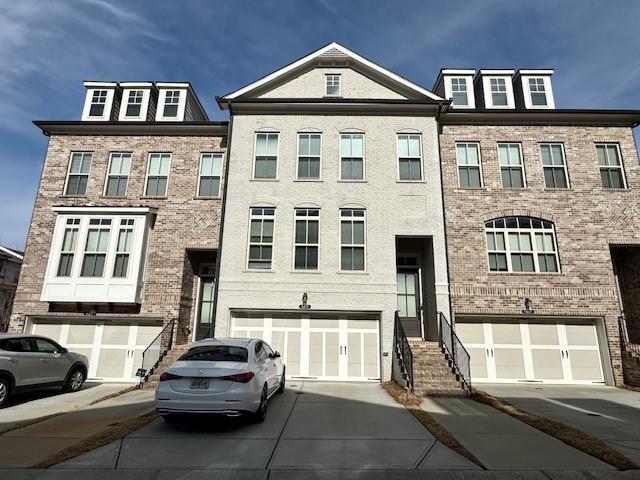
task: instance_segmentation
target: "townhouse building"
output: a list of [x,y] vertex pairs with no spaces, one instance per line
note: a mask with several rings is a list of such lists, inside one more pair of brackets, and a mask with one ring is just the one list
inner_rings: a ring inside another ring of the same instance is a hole
[[[640,277],[640,166],[632,129],[640,122],[639,111],[556,109],[551,80],[554,70],[492,70],[446,69],[441,71],[433,91],[453,101],[440,115],[440,146],[452,306],[456,332],[471,355],[471,375],[474,381],[548,383],[594,383],[621,384],[624,379],[620,321],[625,316],[635,344],[638,318],[638,281]],[[628,370],[635,366],[625,362]]]
[[50,121],[34,122],[49,138],[26,247],[25,259],[14,305],[10,330],[44,335],[89,358],[89,377],[109,381],[136,381],[136,370],[143,366],[143,352],[151,362],[159,353],[158,334],[165,345],[167,336],[180,344],[192,340],[197,328],[209,330],[213,318],[211,309],[223,189],[227,123],[211,122],[189,83],[147,82],[86,82],[86,99],[81,121]]
[[23,252],[11,249],[0,245],[0,332],[7,331],[18,281],[23,258]]

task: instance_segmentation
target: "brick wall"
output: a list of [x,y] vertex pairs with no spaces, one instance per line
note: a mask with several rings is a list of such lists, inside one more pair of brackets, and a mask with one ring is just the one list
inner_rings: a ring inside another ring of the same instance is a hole
[[[504,126],[444,125],[440,137],[452,304],[453,314],[521,315],[526,297],[532,300],[536,315],[597,317],[604,318],[615,382],[623,381],[617,320],[619,308],[609,245],[624,244],[640,244],[640,167],[631,128],[616,127]],[[561,269],[561,274],[522,274],[489,272],[483,221],[507,215],[525,215],[551,220],[555,225]],[[602,188],[594,142],[616,142],[620,144],[629,190],[606,190]],[[564,144],[571,189],[551,190],[545,188],[539,149],[539,142],[560,142]],[[455,141],[480,142],[484,188],[467,190],[458,188]],[[527,189],[514,190],[502,189],[496,142],[521,142],[527,183]]]
[[[224,140],[219,137],[184,136],[51,136],[45,160],[28,237],[22,272],[16,295],[10,329],[22,332],[27,316],[59,316],[68,317],[82,314],[66,313],[50,313],[48,303],[39,301],[51,243],[56,215],[50,208],[55,205],[76,206],[148,206],[158,208],[156,221],[150,233],[141,305],[138,313],[112,313],[108,317],[139,318],[152,318],[166,322],[179,318],[179,340],[185,340],[191,327],[194,287],[194,275],[186,254],[186,249],[218,249],[221,199],[197,199],[198,172],[201,152],[225,152]],[[172,152],[167,199],[144,198],[144,186],[149,152]],[[126,197],[121,199],[105,198],[103,194],[110,152],[132,152],[132,162]],[[63,192],[71,151],[93,151],[93,158],[86,196],[75,198],[64,196]]]

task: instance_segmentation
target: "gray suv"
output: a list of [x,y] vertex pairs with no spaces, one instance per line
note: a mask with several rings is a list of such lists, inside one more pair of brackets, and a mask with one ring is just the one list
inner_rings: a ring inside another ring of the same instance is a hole
[[88,361],[86,356],[71,352],[50,339],[36,335],[16,334],[0,334],[0,408],[6,405],[11,395],[19,391],[39,389],[50,387],[61,386],[65,391],[74,392],[80,390],[87,375]]

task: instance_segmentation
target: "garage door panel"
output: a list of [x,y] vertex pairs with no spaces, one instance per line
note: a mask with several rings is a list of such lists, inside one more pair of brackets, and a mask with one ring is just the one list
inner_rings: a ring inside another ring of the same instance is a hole
[[530,341],[531,345],[549,345],[558,346],[559,344],[558,329],[556,324],[544,324],[534,323],[528,325]]
[[319,332],[311,332],[309,335],[309,375],[314,376],[323,376],[323,333]]
[[475,348],[471,347],[467,349],[470,356],[470,361],[471,375],[472,379],[484,379],[488,378],[487,360],[485,348]]
[[524,379],[526,376],[525,371],[523,350],[516,348],[495,348],[494,352],[495,358],[496,375],[498,378],[509,379]]
[[347,354],[348,376],[353,377],[362,377],[362,350],[361,333],[348,333],[348,352]]
[[32,329],[32,333],[46,337],[47,337],[57,342],[61,342],[60,336],[61,338],[62,324],[60,323],[36,323]]
[[127,357],[127,349],[116,349],[102,348],[99,353],[97,369],[96,370],[96,376],[100,378],[121,378],[125,377],[125,368]]
[[102,339],[102,343],[108,345],[120,345],[125,346],[129,344],[130,324],[105,324],[103,328]]
[[509,345],[516,344],[522,344],[521,328],[519,324],[494,323],[491,327],[492,328],[493,342],[495,344],[505,344]]
[[74,324],[69,327],[67,339],[67,344],[85,344],[89,345],[94,343],[94,339],[96,330],[96,324]]
[[287,352],[286,367],[290,375],[296,376],[301,374],[300,370],[301,350],[301,333],[299,332],[291,331],[287,333]]
[[327,332],[325,335],[326,346],[325,369],[325,376],[339,377],[339,336],[338,332]]
[[[301,319],[293,318],[273,318],[272,323],[273,327],[280,328],[301,328]],[[256,318],[252,320],[257,320]],[[256,325],[251,325],[254,326]],[[262,325],[257,325],[260,326]]]
[[480,323],[472,323],[460,322],[455,324],[455,329],[458,336],[465,345],[470,344],[485,344],[484,324]]
[[562,364],[562,359],[560,350],[542,349],[534,349],[531,351],[532,359],[532,364],[535,378],[543,380],[564,380],[564,372]]
[[600,360],[599,353],[595,350],[571,350],[569,357],[570,358],[571,372],[574,381],[590,381],[602,377],[600,365]]
[[363,334],[364,346],[364,376],[370,378],[374,378],[378,376],[378,354],[379,350],[378,343],[378,338],[377,334]]
[[565,326],[568,346],[597,346],[597,339],[595,329],[593,325],[568,325]]

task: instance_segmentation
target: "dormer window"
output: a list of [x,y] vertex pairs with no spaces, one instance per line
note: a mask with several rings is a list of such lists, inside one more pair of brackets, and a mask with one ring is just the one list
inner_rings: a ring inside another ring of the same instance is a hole
[[167,90],[166,93],[163,114],[164,117],[178,117],[178,106],[180,102],[180,90]]
[[339,96],[341,93],[341,78],[340,74],[329,74],[325,76],[325,96]]
[[492,106],[507,106],[508,104],[507,93],[506,80],[503,78],[491,78],[490,81],[491,94]]
[[482,84],[484,95],[484,107],[490,109],[513,109],[515,105],[512,78],[514,70],[481,70],[480,73],[482,77]]
[[547,101],[545,87],[543,78],[529,78],[528,81],[529,85],[529,89],[531,97],[531,102],[533,106],[547,106]]
[[551,76],[554,70],[520,70],[518,73],[522,81],[520,81],[524,103],[524,107],[528,109],[554,109],[555,105],[553,95],[551,81]]
[[91,103],[89,113],[89,117],[102,117],[104,114],[105,107],[107,100],[108,90],[94,90],[92,94]]
[[126,110],[126,117],[139,117],[141,112],[144,94],[144,90],[131,90],[129,92]]
[[463,77],[453,77],[451,79],[452,105],[457,106],[468,106],[469,104],[467,83],[467,79]]

